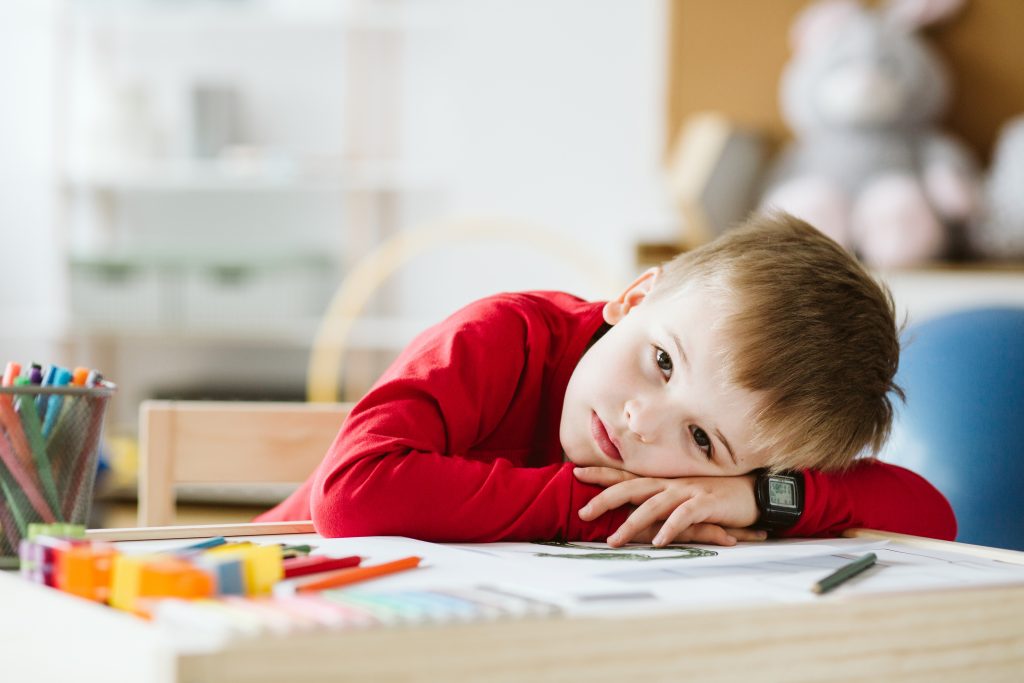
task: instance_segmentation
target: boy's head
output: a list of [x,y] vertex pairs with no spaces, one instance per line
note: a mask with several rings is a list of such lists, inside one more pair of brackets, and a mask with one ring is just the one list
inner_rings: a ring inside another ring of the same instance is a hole
[[807,224],[786,214],[757,214],[716,241],[644,273],[617,298],[605,304],[604,318],[613,327],[585,353],[569,381],[560,424],[560,440],[569,459],[578,464],[619,467],[641,475],[666,477],[740,474],[759,467],[841,469],[863,451],[877,452],[890,432],[893,410],[889,394],[903,395],[893,381],[899,359],[899,341],[891,296],[845,250]]

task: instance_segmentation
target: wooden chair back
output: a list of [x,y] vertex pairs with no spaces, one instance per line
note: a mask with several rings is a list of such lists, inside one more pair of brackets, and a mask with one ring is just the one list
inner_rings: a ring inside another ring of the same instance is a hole
[[181,483],[253,484],[262,483],[298,483],[304,481],[321,461],[352,407],[352,403],[280,403],[181,401],[145,401],[140,405],[139,496],[139,526],[166,526],[174,523],[175,485]]

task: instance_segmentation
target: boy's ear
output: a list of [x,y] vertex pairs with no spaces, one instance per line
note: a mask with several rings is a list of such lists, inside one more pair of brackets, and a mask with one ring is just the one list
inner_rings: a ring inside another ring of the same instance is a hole
[[639,276],[617,297],[607,302],[603,309],[603,316],[606,323],[614,325],[621,321],[629,311],[636,307],[645,299],[652,289],[662,271],[660,265],[648,269]]

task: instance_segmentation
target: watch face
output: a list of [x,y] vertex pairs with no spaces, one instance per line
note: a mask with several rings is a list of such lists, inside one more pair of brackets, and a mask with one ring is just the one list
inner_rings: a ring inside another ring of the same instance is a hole
[[768,481],[768,502],[772,507],[797,508],[797,490],[796,483],[789,479],[783,478],[770,477]]

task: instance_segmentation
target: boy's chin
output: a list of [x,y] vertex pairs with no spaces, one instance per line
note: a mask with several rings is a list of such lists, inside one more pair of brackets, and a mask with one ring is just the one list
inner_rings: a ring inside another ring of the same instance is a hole
[[572,449],[566,449],[563,444],[563,453],[565,461],[569,462],[579,467],[587,467],[600,465],[592,456],[587,455],[573,454]]
[[588,454],[584,456],[573,457],[565,451],[566,455],[565,457],[568,462],[571,462],[578,467],[605,467],[615,469],[624,469],[623,463],[610,461],[608,458],[604,458],[596,455]]

